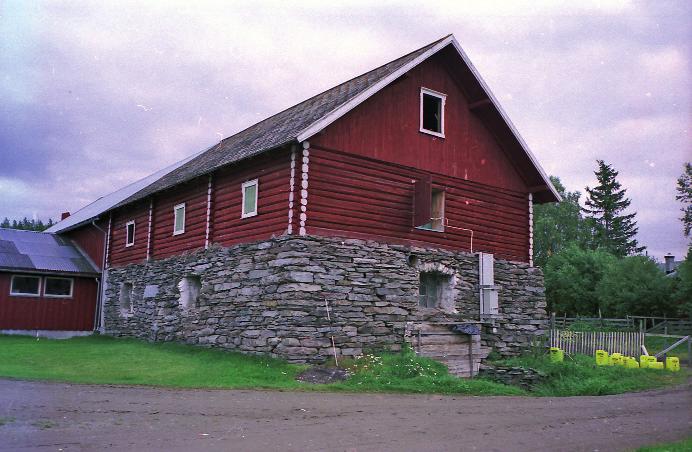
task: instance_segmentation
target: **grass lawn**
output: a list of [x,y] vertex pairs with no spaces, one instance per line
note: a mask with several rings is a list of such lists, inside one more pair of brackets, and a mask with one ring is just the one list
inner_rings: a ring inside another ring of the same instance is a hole
[[672,372],[664,370],[642,369],[630,369],[620,366],[595,366],[595,358],[584,355],[577,355],[571,358],[566,355],[563,363],[552,363],[546,355],[540,356],[528,356],[503,360],[502,364],[534,368],[547,374],[548,378],[546,382],[536,387],[534,394],[542,396],[564,396],[607,395],[644,390],[662,387],[667,385],[683,383],[689,375],[688,369],[683,369],[679,372]]
[[[418,357],[410,350],[396,354],[366,355],[359,359],[344,363],[353,374],[347,381],[324,385],[312,385],[296,381],[295,377],[307,366],[289,364],[281,360],[173,343],[149,343],[137,340],[96,336],[59,340],[37,339],[25,336],[0,336],[0,377],[99,384],[127,384],[185,388],[239,388],[355,392],[383,392],[485,395],[528,395],[526,391],[479,378],[462,379],[449,375],[445,366],[430,359]],[[591,357],[582,357],[559,364],[550,363],[546,357],[524,357],[505,361],[506,364],[534,367],[549,375],[549,381],[536,389],[535,395],[553,396],[613,394],[646,389],[682,382],[686,378],[687,372],[672,373],[663,371],[628,369],[617,367],[596,367]]]
[[296,381],[295,377],[308,366],[293,365],[280,360],[180,344],[164,343],[154,344],[132,339],[119,339],[103,336],[82,337],[65,340],[37,339],[25,336],[0,336],[0,377],[100,384],[127,384],[190,388],[250,388],[259,389],[423,393],[490,395],[512,395],[525,394],[521,389],[482,380],[465,380],[450,376],[444,366],[432,360],[401,354],[390,354],[379,357],[368,355],[364,359],[351,361],[351,365],[356,374],[346,382],[326,385],[312,385]]
[[645,447],[637,449],[636,452],[688,452],[692,450],[692,439],[687,439],[681,441],[663,444]]

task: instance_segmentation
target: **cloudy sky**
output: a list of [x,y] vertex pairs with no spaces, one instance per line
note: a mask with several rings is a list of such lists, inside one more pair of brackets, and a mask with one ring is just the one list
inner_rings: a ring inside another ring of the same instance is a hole
[[614,165],[637,213],[640,240],[659,260],[667,251],[682,257],[686,252],[674,182],[692,157],[690,75],[692,1],[558,1],[348,2],[208,2],[204,1],[110,2],[0,0],[0,217],[57,218],[62,210],[74,211],[97,198],[202,149],[282,109],[453,32],[548,173],[559,176],[570,191],[594,185],[595,159],[603,159]]

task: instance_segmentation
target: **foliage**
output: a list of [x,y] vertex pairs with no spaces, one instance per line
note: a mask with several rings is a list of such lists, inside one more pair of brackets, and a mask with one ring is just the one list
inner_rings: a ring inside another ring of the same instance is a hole
[[589,230],[582,214],[579,200],[581,195],[578,191],[568,192],[558,177],[551,176],[550,180],[563,200],[559,202],[553,203],[537,204],[534,208],[534,261],[536,265],[544,268],[550,256],[560,252],[573,244],[583,247],[588,241]]
[[596,316],[601,308],[602,298],[597,288],[607,270],[615,264],[616,259],[607,252],[600,250],[584,250],[573,244],[553,257],[547,263],[545,270],[545,278],[546,296],[549,310],[553,312],[560,312],[578,315]]
[[519,395],[524,394],[523,390],[482,379],[463,379],[450,375],[447,369],[443,364],[428,358],[417,356],[411,348],[405,345],[400,353],[365,354],[348,367],[353,376],[346,381],[338,384],[327,385],[332,390],[390,392],[423,393],[486,395]]
[[19,221],[15,219],[10,221],[6,216],[0,224],[0,228],[5,228],[23,230],[38,231],[40,232],[45,230],[55,224],[52,219],[49,219],[47,223],[43,223],[42,220],[29,219],[25,217]]
[[671,303],[672,279],[666,277],[664,272],[650,258],[643,256],[628,256],[615,262],[607,268],[596,289],[599,294],[603,314],[610,317],[623,317],[627,315],[635,315],[658,316],[675,314],[676,309]]
[[593,188],[586,187],[587,195],[585,212],[593,228],[592,249],[601,248],[619,257],[638,253],[644,250],[644,247],[639,247],[635,236],[638,230],[634,218],[637,213],[623,214],[621,213],[630,206],[631,201],[625,197],[626,191],[616,179],[618,172],[602,160],[597,160],[598,168],[594,173],[597,177],[598,185]]
[[688,253],[685,260],[677,267],[677,277],[674,281],[674,290],[672,296],[673,301],[677,307],[678,315],[682,317],[686,317],[692,319],[692,246],[688,249]]
[[692,231],[692,164],[688,161],[685,165],[684,173],[678,178],[676,190],[677,190],[676,200],[680,201],[685,205],[681,209],[684,215],[680,218],[683,223],[685,236],[689,236]]
[[687,372],[671,372],[649,369],[630,369],[620,366],[596,366],[594,358],[590,356],[580,355],[565,358],[564,362],[552,363],[546,354],[539,357],[524,356],[505,360],[503,364],[513,366],[529,367],[541,371],[547,375],[546,380],[534,388],[534,394],[542,396],[577,396],[618,394],[627,392],[638,391],[684,382],[687,377]]

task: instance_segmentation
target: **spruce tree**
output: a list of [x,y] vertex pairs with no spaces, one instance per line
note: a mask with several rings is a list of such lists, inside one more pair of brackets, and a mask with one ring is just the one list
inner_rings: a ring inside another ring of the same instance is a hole
[[682,202],[685,206],[680,210],[684,213],[680,219],[683,223],[685,236],[690,236],[692,229],[692,164],[688,161],[685,165],[684,173],[678,178],[676,189],[678,193],[676,197],[677,200]]
[[637,213],[622,214],[630,205],[631,201],[625,197],[626,191],[616,179],[618,172],[602,160],[597,160],[598,168],[594,173],[599,184],[593,188],[586,187],[587,195],[585,213],[591,220],[593,231],[593,248],[601,248],[619,257],[623,257],[627,255],[640,253],[646,247],[640,247],[634,238],[638,230],[634,218]]

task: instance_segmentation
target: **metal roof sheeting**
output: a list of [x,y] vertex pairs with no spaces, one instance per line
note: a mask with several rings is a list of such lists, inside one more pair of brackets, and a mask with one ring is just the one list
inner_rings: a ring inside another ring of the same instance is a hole
[[0,269],[4,270],[25,271],[41,271],[69,273],[98,274],[98,270],[93,265],[70,241],[50,233],[7,229],[0,228]]

